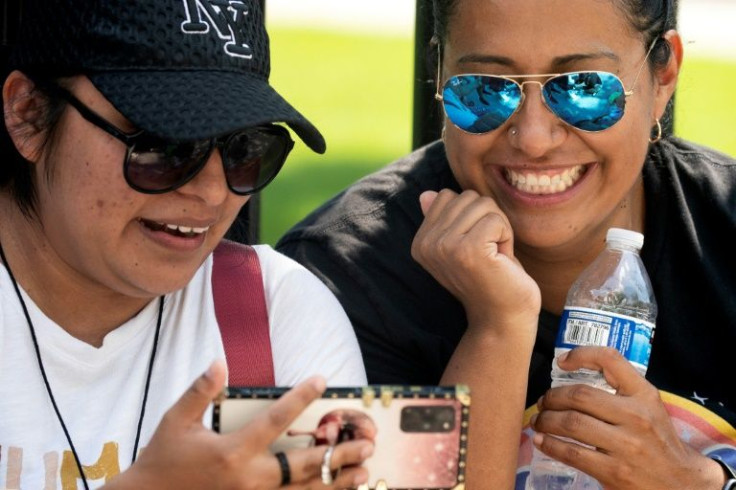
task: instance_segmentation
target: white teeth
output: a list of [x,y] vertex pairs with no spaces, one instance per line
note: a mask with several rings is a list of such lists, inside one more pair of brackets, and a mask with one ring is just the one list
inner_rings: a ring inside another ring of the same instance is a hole
[[201,234],[207,231],[210,227],[190,227],[171,224],[165,224],[166,228],[173,231],[177,231],[183,234]]
[[564,192],[579,180],[584,171],[584,165],[578,165],[552,175],[548,173],[543,174],[530,172],[522,173],[509,169],[505,169],[505,177],[510,184],[521,191],[526,193],[537,194],[551,194]]

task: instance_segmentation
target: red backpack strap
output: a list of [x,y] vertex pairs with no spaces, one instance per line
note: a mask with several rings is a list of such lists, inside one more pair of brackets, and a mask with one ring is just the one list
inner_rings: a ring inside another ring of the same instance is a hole
[[257,253],[252,247],[227,240],[223,240],[213,251],[213,265],[212,282],[215,311],[225,350],[228,369],[228,386],[271,386],[275,384],[268,315],[260,265]]

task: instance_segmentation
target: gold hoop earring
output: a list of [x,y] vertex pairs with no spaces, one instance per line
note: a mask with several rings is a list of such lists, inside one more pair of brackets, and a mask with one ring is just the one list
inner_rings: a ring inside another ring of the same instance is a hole
[[652,144],[656,143],[662,139],[663,132],[661,124],[659,120],[660,119],[655,119],[657,131],[656,137],[652,138],[650,133],[650,137],[649,141],[651,145]]

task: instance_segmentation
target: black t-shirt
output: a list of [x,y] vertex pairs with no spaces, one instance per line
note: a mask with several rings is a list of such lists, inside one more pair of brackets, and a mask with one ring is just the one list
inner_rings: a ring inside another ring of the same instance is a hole
[[[412,259],[409,248],[423,218],[418,201],[421,191],[448,188],[460,191],[452,175],[441,142],[435,142],[365,178],[323,205],[285,235],[276,248],[306,266],[321,278],[337,296],[350,317],[358,337],[371,383],[437,384],[467,325],[463,306]],[[642,257],[652,281],[659,308],[651,358],[647,378],[660,389],[706,407],[736,427],[736,175],[736,161],[724,155],[674,138],[653,145],[643,171],[646,197],[646,227]],[[542,310],[530,370],[527,406],[533,405],[550,384],[549,374],[559,317]]]

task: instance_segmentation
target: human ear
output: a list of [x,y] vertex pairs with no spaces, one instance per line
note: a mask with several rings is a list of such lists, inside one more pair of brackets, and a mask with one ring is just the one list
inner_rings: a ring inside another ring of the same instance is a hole
[[4,83],[2,92],[5,124],[10,138],[20,155],[28,161],[35,162],[38,158],[39,150],[44,137],[45,129],[39,124],[44,116],[46,108],[46,100],[35,88],[35,84],[22,72],[15,70],[9,74]]
[[682,40],[678,32],[674,30],[670,30],[663,35],[664,39],[669,43],[671,54],[667,64],[655,70],[655,81],[657,85],[656,91],[655,110],[654,119],[660,119],[664,114],[667,104],[675,92],[683,58],[683,49]]

